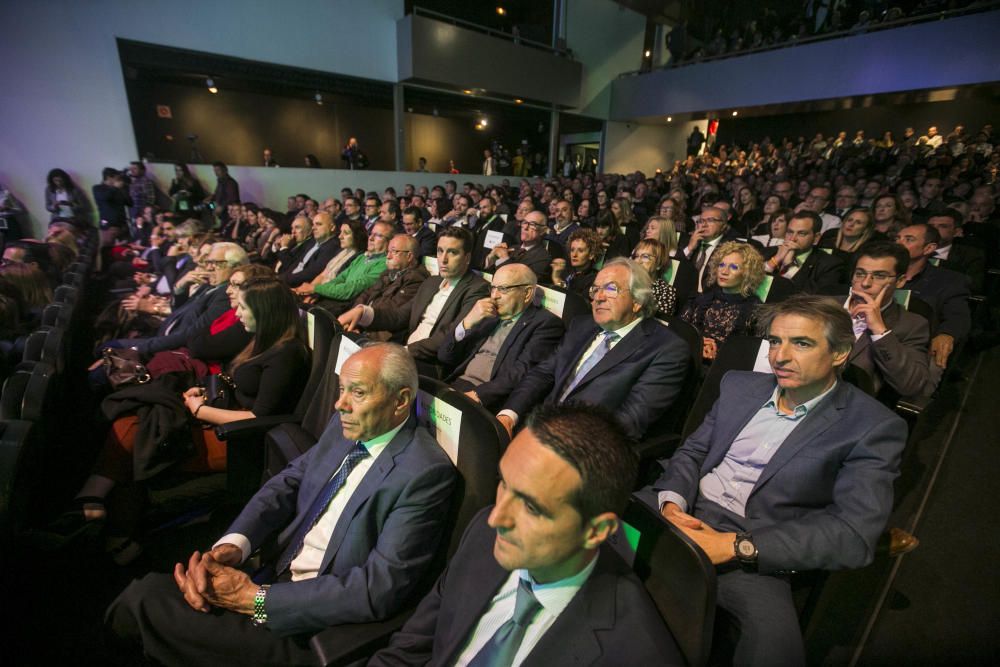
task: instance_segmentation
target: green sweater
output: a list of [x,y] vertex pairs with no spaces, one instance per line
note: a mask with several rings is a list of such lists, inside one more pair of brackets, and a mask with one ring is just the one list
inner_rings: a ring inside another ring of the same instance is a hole
[[332,281],[316,286],[315,293],[324,298],[345,301],[352,299],[372,285],[386,269],[386,257],[384,253],[368,256],[362,252],[343,270]]

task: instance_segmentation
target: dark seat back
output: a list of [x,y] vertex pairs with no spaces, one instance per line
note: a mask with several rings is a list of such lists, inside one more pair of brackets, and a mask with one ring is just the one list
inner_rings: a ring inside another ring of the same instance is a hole
[[592,311],[589,301],[578,294],[564,289],[546,285],[539,285],[536,291],[534,303],[561,318],[565,326],[569,326],[573,319],[582,315],[590,315]]
[[702,550],[652,508],[634,496],[630,501],[623,518],[626,523],[640,533],[632,568],[647,590],[689,665],[699,666],[707,663],[711,650],[716,601],[716,577],[714,566]]
[[721,379],[729,370],[753,370],[761,345],[765,342],[763,338],[746,336],[730,336],[719,349],[716,357],[709,369],[688,414],[682,430],[682,441],[698,428],[719,396]]
[[653,422],[647,430],[646,439],[655,438],[665,434],[678,434],[696,396],[701,382],[702,352],[702,335],[696,327],[678,316],[672,316],[659,320],[684,341],[690,351],[688,369],[680,392],[674,403],[660,418]]

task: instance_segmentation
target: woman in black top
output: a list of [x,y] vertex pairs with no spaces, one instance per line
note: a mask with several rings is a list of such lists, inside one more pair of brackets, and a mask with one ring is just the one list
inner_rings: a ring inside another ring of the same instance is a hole
[[595,232],[588,229],[578,229],[570,234],[567,242],[568,268],[567,259],[557,258],[552,261],[552,279],[555,286],[576,293],[590,301],[589,291],[597,274],[595,262],[600,250],[600,242]]
[[132,561],[141,550],[129,537],[140,519],[145,493],[143,483],[169,467],[188,472],[217,472],[225,469],[225,443],[217,438],[212,427],[232,422],[292,411],[300,396],[309,370],[309,354],[295,299],[287,285],[273,277],[245,281],[237,299],[237,316],[253,339],[226,367],[235,389],[235,407],[231,409],[210,406],[203,387],[191,387],[179,398],[172,396],[166,383],[157,389],[156,408],[171,407],[190,416],[194,453],[181,461],[162,455],[160,443],[148,442],[138,416],[129,414],[116,419],[90,476],[76,496],[78,509],[63,515],[52,529],[64,534],[80,529],[85,522],[111,517],[113,534],[108,537],[108,551],[119,565]]

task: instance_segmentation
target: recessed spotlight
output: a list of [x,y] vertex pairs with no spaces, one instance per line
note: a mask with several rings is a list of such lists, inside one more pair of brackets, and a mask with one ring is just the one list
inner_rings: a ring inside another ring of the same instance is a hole
[[648,49],[644,51],[644,57],[648,58],[651,57],[651,50],[648,50]]
[[479,121],[482,126],[485,127],[488,125],[488,119],[484,117]]
[[668,123],[672,122],[673,118],[670,116],[669,115],[666,119],[666,120]]
[[213,78],[206,78],[206,84],[208,89],[210,93],[215,94],[219,91],[215,84]]
[[464,89],[463,92],[463,93],[467,95],[471,95],[472,94],[472,90],[468,89]]
[[317,104],[318,105],[322,106],[323,104],[323,99],[321,93],[317,92],[316,92],[314,96],[314,99]]
[[506,10],[505,8],[501,6],[497,6],[496,9],[496,13],[501,16],[507,15],[506,14]]
[[734,117],[738,116],[738,111],[733,110],[732,115]]
[[523,99],[517,98],[515,98],[514,101],[517,104],[521,104],[523,103]]

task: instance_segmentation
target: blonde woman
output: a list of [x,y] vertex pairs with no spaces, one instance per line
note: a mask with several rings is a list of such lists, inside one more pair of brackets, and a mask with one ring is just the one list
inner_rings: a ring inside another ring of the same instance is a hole
[[719,347],[731,336],[751,333],[752,329],[754,310],[761,302],[754,293],[765,278],[764,261],[758,250],[748,244],[739,242],[726,242],[715,255],[722,258],[709,267],[712,287],[692,300],[682,312],[681,317],[699,329],[703,336],[703,358],[707,361],[715,360]]

